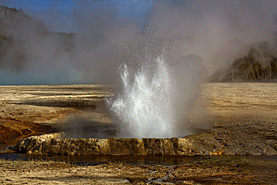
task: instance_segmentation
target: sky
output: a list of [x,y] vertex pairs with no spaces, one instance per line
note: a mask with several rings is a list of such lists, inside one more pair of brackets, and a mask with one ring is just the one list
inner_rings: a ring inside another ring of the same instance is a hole
[[76,20],[76,9],[84,9],[85,11],[90,10],[95,10],[106,6],[108,3],[117,9],[118,17],[123,17],[134,18],[142,24],[144,20],[144,16],[148,9],[151,8],[153,1],[149,0],[86,0],[0,0],[0,4],[12,8],[21,9],[26,13],[34,18],[43,22],[50,31],[59,32],[77,32],[78,28],[78,24]]

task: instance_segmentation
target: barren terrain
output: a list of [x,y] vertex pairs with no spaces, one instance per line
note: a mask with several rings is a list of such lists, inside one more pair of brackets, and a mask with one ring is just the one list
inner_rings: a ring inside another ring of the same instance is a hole
[[276,174],[276,162],[258,159],[229,157],[224,157],[222,158],[212,159],[184,164],[183,165],[165,166],[157,165],[153,166],[145,165],[133,165],[121,163],[111,163],[94,166],[78,166],[60,162],[26,161],[6,161],[0,160],[0,183],[5,184],[131,184],[147,184],[145,183],[154,184],[273,184],[277,181]]
[[[0,182],[6,184],[24,183],[63,184],[80,184],[89,183],[93,184],[136,183],[160,183],[167,182],[188,184],[200,183],[215,184],[219,183],[224,184],[228,183],[273,184],[277,181],[276,177],[277,167],[276,156],[274,160],[245,158],[225,157],[223,158],[213,158],[181,165],[167,166],[140,166],[125,164],[112,163],[95,166],[81,167],[65,163],[49,162],[0,161]],[[84,130],[91,129],[93,134],[84,137],[93,137],[99,125],[108,125],[112,122],[105,107],[104,98],[113,94],[111,88],[98,85],[70,85],[66,86],[1,86],[0,91],[0,147],[2,148],[10,144],[15,144],[20,138],[38,134],[60,131],[84,124]],[[196,119],[192,116],[191,121],[203,126],[212,124],[213,128],[207,131],[206,135],[192,135],[192,137],[208,140],[204,136],[215,138],[222,146],[221,150],[217,151],[216,155],[238,153],[242,155],[276,155],[277,147],[277,84],[273,83],[209,83],[204,85],[202,100],[207,107],[206,116],[202,119]],[[85,132],[69,133],[76,137],[86,133]],[[65,127],[61,125],[71,125]]]

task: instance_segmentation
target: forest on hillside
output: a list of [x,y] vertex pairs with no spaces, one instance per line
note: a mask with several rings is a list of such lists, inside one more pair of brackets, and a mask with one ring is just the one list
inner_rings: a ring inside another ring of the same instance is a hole
[[277,59],[276,46],[273,46],[266,42],[262,42],[264,43],[259,43],[255,45],[250,48],[248,54],[237,59],[233,63],[233,64],[226,69],[218,72],[212,76],[211,81],[220,81],[227,82],[231,81],[235,82],[244,81],[263,81],[268,82],[277,81]]
[[22,70],[32,55],[30,47],[27,43],[32,43],[34,46],[39,47],[41,42],[46,42],[44,41],[48,39],[50,41],[56,38],[59,42],[56,49],[57,55],[65,50],[70,50],[72,47],[73,34],[69,33],[56,33],[49,31],[45,25],[40,21],[34,19],[30,16],[22,11],[14,8],[10,8],[6,7],[0,5],[0,68],[7,68],[13,71],[18,71]]

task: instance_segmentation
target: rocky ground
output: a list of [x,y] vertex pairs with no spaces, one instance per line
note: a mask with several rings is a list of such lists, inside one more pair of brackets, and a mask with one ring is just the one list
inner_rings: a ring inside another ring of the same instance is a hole
[[0,183],[3,184],[131,184],[203,184],[274,184],[277,180],[277,169],[276,162],[258,159],[231,157],[225,157],[219,158],[213,158],[206,160],[188,163],[181,165],[168,166],[156,165],[133,165],[121,163],[111,163],[92,166],[77,166],[62,162],[26,161],[8,161],[0,160]]
[[[189,164],[170,166],[139,166],[123,164],[107,164],[86,167],[74,166],[65,163],[47,162],[0,161],[0,182],[5,184],[26,183],[58,184],[79,183],[111,184],[118,183],[159,183],[163,182],[186,183],[227,184],[225,183],[273,184],[277,181],[276,176],[276,160],[253,159],[226,157],[195,162]],[[76,85],[74,86],[1,86],[0,91],[0,124],[1,128],[0,135],[0,148],[15,143],[21,138],[33,135],[58,131],[66,131],[69,137],[93,137],[97,132],[98,125],[111,125],[111,120],[105,108],[103,99],[111,94],[111,88],[95,85]],[[195,131],[202,132],[201,125],[213,125],[213,128],[189,137],[195,140],[194,145],[199,146],[212,147],[216,146],[220,147],[213,155],[235,154],[246,155],[252,154],[257,155],[276,155],[277,147],[277,113],[277,84],[271,83],[210,83],[204,85],[203,95],[201,100],[207,108],[203,110],[207,116],[200,120],[198,115],[192,117],[190,121],[196,125]],[[87,133],[88,128],[96,131]],[[77,125],[80,129],[75,132]]]

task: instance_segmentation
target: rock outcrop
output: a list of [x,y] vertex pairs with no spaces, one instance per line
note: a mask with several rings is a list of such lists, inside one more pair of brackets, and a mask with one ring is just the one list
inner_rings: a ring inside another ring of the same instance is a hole
[[17,144],[15,148],[17,152],[31,154],[40,154],[46,155],[50,154],[61,155],[150,155],[154,156],[169,155],[184,155],[188,156],[199,155],[210,155],[209,151],[204,148],[197,148],[194,146],[192,141],[186,138],[181,138],[159,139],[154,138],[136,139],[134,138],[130,139],[116,138],[102,139],[92,138],[88,139],[78,138],[70,138],[60,139],[56,138],[50,134],[50,135],[37,136],[33,136],[22,140]]
[[32,136],[21,140],[15,147],[15,152],[24,153],[31,155],[138,155],[161,156],[166,155],[179,156],[192,156],[215,155],[276,155],[277,153],[273,147],[257,140],[253,140],[253,142],[246,140],[242,133],[236,140],[226,140],[223,138],[217,138],[217,135],[215,131],[191,135],[184,138],[167,138],[163,139],[159,138],[146,138],[142,139],[130,138],[111,138],[105,139],[91,138],[87,139],[81,138],[63,138],[63,135],[59,133],[53,134],[47,134],[39,136]]

